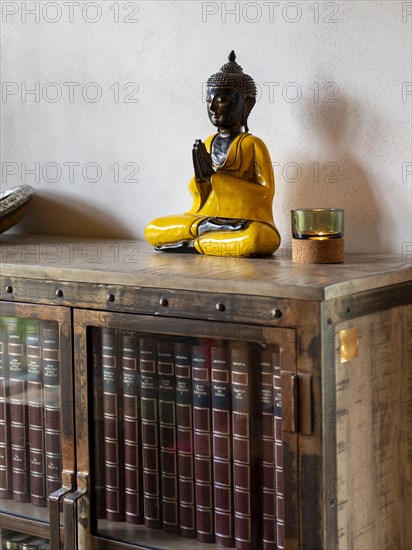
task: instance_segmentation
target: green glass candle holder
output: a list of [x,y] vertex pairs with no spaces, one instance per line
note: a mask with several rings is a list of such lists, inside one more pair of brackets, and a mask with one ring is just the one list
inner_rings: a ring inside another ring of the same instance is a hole
[[339,208],[319,208],[315,209],[295,209],[291,211],[292,217],[292,234],[294,239],[304,239],[319,240],[343,238],[344,234],[344,210]]
[[293,238],[292,243],[292,260],[297,263],[342,263],[344,260],[344,210],[339,208],[317,208],[314,209],[302,208],[291,210],[292,234]]

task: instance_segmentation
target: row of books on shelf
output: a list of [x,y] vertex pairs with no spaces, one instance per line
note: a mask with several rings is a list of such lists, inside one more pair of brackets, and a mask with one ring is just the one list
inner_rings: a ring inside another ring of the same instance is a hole
[[61,452],[61,417],[59,327],[57,321],[43,322],[32,319],[23,319],[12,317],[0,317],[1,334],[0,351],[0,500],[12,499],[21,503],[29,502],[33,505],[43,507],[47,505],[47,497],[61,486],[62,457]]
[[283,477],[283,454],[281,429],[280,347],[272,345],[266,347],[232,341],[172,337],[104,328],[92,330],[94,413],[94,494],[99,517],[110,521],[143,524],[150,529],[160,529],[204,542],[247,550],[284,548]]
[[2,550],[49,550],[49,543],[46,539],[29,535],[6,530],[0,530],[1,546]]

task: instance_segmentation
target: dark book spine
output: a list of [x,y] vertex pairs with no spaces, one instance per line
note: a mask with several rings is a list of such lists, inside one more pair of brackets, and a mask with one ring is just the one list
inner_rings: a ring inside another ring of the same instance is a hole
[[121,371],[119,363],[118,335],[116,329],[102,328],[101,332],[103,387],[104,446],[105,482],[105,495],[106,519],[116,522],[124,521],[124,485],[123,462],[123,438],[120,429],[120,420],[122,412],[121,393]]
[[28,440],[27,382],[27,361],[25,349],[25,328],[23,320],[9,318],[7,330],[7,350],[9,377],[11,441],[12,459],[13,499],[19,502],[30,502],[29,468]]
[[159,455],[158,395],[158,378],[156,344],[156,338],[142,337],[140,341],[140,369],[141,391],[141,418],[142,442],[144,522],[147,528],[162,528],[161,493]]
[[206,342],[202,344],[192,346],[193,415],[194,443],[196,511],[196,517],[197,531],[196,536],[199,541],[210,543],[215,541],[213,498],[213,471],[211,413],[211,382],[210,349]]
[[191,361],[191,346],[189,342],[183,341],[175,343],[175,364],[176,386],[176,408],[177,430],[178,483],[179,503],[179,513],[180,533],[183,537],[196,538],[196,519],[195,496],[194,463],[193,426],[192,372]]
[[157,351],[159,383],[159,416],[160,438],[160,451],[163,527],[165,531],[179,533],[178,492],[177,463],[176,391],[174,348],[174,341],[159,338]]
[[1,342],[0,343],[0,501],[13,498],[11,467],[11,450],[10,427],[10,414],[8,384],[8,363],[6,355],[7,341],[7,318],[0,317]]
[[224,345],[211,347],[211,370],[212,392],[211,396],[212,408],[213,461],[215,534],[216,542],[219,546],[234,547],[233,485],[232,475],[231,422],[232,399],[230,385],[230,369],[227,349]]
[[57,322],[53,321],[46,321],[42,327],[42,363],[43,375],[44,407],[45,449],[46,494],[49,495],[60,488],[62,484],[61,476],[62,472],[61,422],[61,400],[60,351],[59,326]]
[[136,524],[143,523],[143,494],[141,489],[142,481],[141,454],[140,406],[139,375],[139,340],[136,332],[124,331],[122,335],[122,358],[123,380],[123,407],[124,429],[124,472],[125,494],[125,518],[127,522]]
[[94,504],[93,504],[97,519],[102,519],[106,517],[105,491],[104,432],[103,390],[102,354],[101,329],[95,327],[91,329],[91,357],[93,377],[93,414],[94,430],[93,439],[94,443],[93,448],[93,460],[94,466],[93,471],[94,499]]
[[45,454],[44,406],[43,391],[43,377],[41,340],[42,324],[40,321],[32,320],[26,320],[26,345],[27,367],[28,409],[28,413],[29,425],[28,423],[30,470],[30,482],[31,504],[39,506],[46,506],[47,502],[46,487]]
[[272,362],[273,360],[273,376],[274,398],[274,426],[275,448],[275,467],[276,507],[276,518],[277,548],[280,550],[284,548],[284,495],[283,472],[283,443],[281,427],[282,413],[281,373],[281,359],[280,350],[273,351]]
[[233,462],[234,500],[235,547],[240,550],[251,550],[255,548],[254,526],[252,522],[252,511],[254,516],[258,518],[258,511],[254,508],[255,504],[252,492],[253,481],[251,476],[253,471],[251,441],[251,426],[253,414],[252,401],[252,371],[250,363],[250,355],[248,346],[232,346],[231,351],[232,404]]
[[273,379],[274,373],[273,354],[272,349],[268,348],[260,351],[260,379],[259,396],[262,432],[262,534],[263,550],[272,550],[276,545],[276,499],[275,476],[275,451],[274,396]]

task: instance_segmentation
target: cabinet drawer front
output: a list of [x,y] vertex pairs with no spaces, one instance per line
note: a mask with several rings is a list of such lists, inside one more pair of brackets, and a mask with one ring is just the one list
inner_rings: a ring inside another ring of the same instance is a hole
[[286,299],[243,295],[200,292],[89,283],[85,283],[1,277],[1,295],[3,299],[28,302],[71,306],[84,308],[172,317],[200,318],[213,320],[254,323],[276,326],[294,325],[299,317],[297,302]]

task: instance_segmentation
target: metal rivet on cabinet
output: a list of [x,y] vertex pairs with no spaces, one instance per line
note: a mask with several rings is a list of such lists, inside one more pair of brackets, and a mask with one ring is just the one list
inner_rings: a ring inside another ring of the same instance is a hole
[[216,306],[216,310],[222,312],[224,312],[226,308],[224,304],[222,303],[217,303]]
[[108,294],[107,297],[107,301],[110,302],[114,302],[115,300],[115,296],[112,294]]
[[5,291],[6,289],[6,293],[11,294],[13,292],[13,288],[12,287],[8,285],[7,287],[6,285]]
[[57,297],[62,297],[63,295],[63,290],[59,289],[57,289],[55,293]]
[[282,317],[282,313],[280,309],[276,308],[275,307],[272,311],[272,316],[277,319],[280,319]]
[[164,307],[167,307],[169,304],[168,300],[166,298],[162,298],[159,300],[159,304]]

